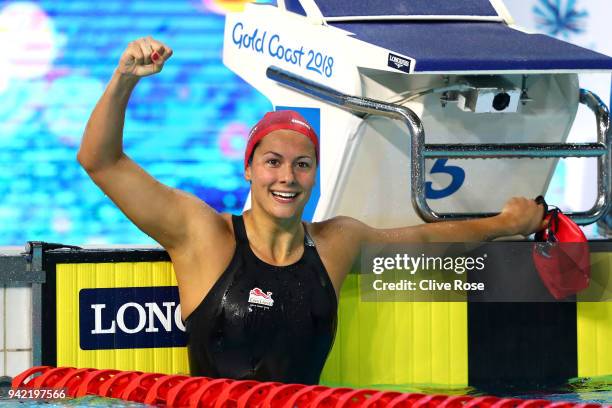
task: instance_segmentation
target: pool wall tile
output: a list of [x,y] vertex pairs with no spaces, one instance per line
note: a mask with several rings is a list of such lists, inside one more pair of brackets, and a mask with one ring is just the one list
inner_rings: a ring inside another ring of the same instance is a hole
[[6,341],[5,348],[12,350],[16,350],[31,349],[32,345],[31,336],[31,321],[32,317],[31,298],[31,287],[8,287],[5,294],[6,298],[5,331],[6,329]]
[[6,362],[7,370],[6,375],[14,377],[32,366],[32,355],[31,351],[11,351],[6,353]]
[[[5,341],[5,310],[4,306],[5,292],[6,290],[3,284],[0,288],[0,354],[2,354],[4,349]],[[0,373],[3,369],[3,364],[0,364]]]

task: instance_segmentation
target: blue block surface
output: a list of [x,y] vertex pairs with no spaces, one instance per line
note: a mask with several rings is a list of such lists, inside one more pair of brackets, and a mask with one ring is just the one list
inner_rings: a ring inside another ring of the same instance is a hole
[[[460,16],[481,16],[494,17],[498,15],[496,11],[488,0],[464,0],[460,1],[438,0],[406,0],[384,1],[358,0],[349,1],[327,0],[315,0],[324,17],[363,16],[397,15],[408,16],[419,15]],[[289,10],[301,14],[305,13],[298,0],[288,0],[285,5]]]
[[484,22],[353,22],[335,23],[331,25],[355,34],[358,39],[415,59],[414,72],[493,71],[523,70],[528,71],[588,70],[612,70],[612,58],[602,54],[564,42],[542,34],[527,34],[509,27],[502,23]]

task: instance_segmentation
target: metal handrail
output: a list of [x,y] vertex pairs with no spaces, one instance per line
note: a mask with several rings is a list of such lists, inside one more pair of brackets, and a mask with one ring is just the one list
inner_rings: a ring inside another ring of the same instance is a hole
[[492,216],[496,213],[439,213],[432,210],[427,203],[425,193],[425,158],[446,158],[480,159],[489,158],[548,158],[571,157],[598,157],[598,190],[596,202],[588,211],[565,213],[579,224],[589,224],[595,222],[605,214],[610,204],[610,164],[611,146],[609,112],[607,106],[594,94],[587,90],[581,89],[579,99],[580,103],[584,104],[594,112],[597,122],[597,143],[557,143],[553,144],[531,143],[505,144],[425,144],[425,136],[422,120],[409,108],[368,98],[347,95],[328,87],[276,67],[272,66],[266,70],[267,77],[281,84],[303,93],[353,112],[382,116],[402,120],[407,126],[411,139],[411,178],[412,204],[418,215],[426,222]]

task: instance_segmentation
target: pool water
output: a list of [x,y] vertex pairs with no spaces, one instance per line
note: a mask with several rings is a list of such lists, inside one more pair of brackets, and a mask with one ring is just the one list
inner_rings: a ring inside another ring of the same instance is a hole
[[21,401],[0,399],[0,407],[44,407],[49,408],[58,407],[70,407],[75,408],[79,407],[83,408],[88,407],[108,407],[139,408],[148,407],[148,405],[115,399],[109,398],[104,398],[96,396],[87,396],[73,399],[51,400],[42,401],[36,400],[28,401],[22,400]]

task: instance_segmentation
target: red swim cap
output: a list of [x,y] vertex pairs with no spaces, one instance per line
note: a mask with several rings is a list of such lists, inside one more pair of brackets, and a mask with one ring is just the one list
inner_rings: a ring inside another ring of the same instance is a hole
[[590,280],[590,253],[587,239],[578,225],[557,209],[552,209],[544,218],[549,222],[547,228],[537,233],[535,237],[536,242],[533,252],[533,261],[543,283],[555,299],[559,300],[575,294],[589,286]]
[[316,155],[317,163],[319,160],[319,145],[317,135],[312,127],[298,112],[290,110],[283,110],[281,111],[268,112],[252,129],[249,135],[245,152],[244,163],[245,168],[246,168],[256,146],[266,135],[276,130],[284,129],[296,131],[308,137],[314,146]]

